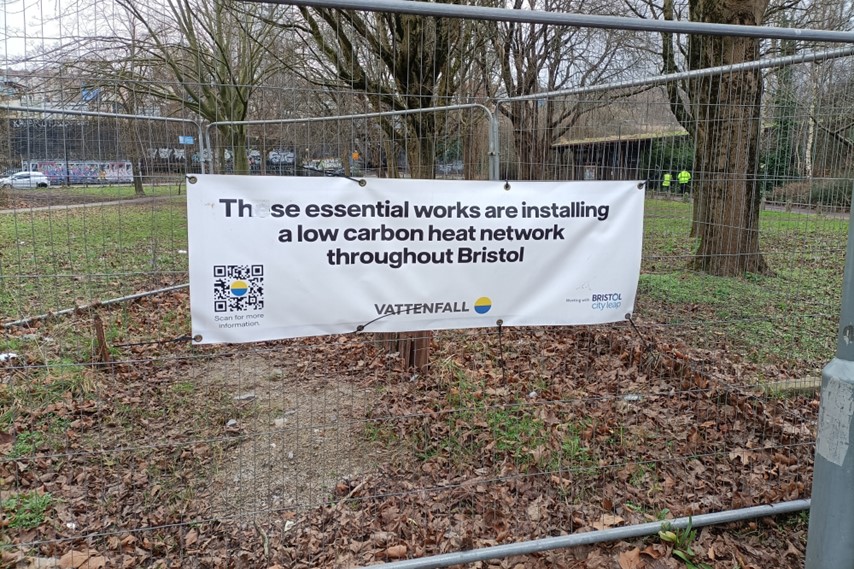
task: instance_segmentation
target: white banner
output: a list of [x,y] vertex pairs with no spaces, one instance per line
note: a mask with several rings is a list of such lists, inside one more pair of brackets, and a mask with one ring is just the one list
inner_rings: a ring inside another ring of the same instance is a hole
[[637,181],[553,182],[520,182],[369,179],[364,187],[347,178],[196,175],[197,182],[187,184],[192,328],[196,343],[241,342],[364,331],[384,332],[497,326],[598,324],[623,320],[633,311],[640,268],[644,196]]

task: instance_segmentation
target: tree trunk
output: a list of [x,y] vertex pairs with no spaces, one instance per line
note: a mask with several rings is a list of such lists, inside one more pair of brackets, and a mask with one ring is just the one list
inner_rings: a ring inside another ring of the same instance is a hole
[[378,342],[384,351],[391,353],[398,353],[404,371],[425,374],[429,368],[430,352],[432,337],[432,331],[421,331],[419,332],[389,333],[381,333],[376,335]]
[[435,124],[429,114],[417,114],[409,117],[409,137],[406,142],[407,158],[411,179],[435,179],[436,137]]
[[242,125],[233,125],[230,129],[230,144],[233,149],[233,174],[250,174],[249,162],[247,154],[248,148],[247,149],[246,128]]
[[815,121],[812,117],[817,117],[819,75],[821,68],[820,62],[810,64],[810,102],[807,137],[804,150],[804,174],[807,179],[812,179],[814,172],[813,154],[815,138]]
[[[407,142],[407,158],[409,165],[410,177],[414,179],[435,179],[435,162],[436,152],[434,123],[428,114],[411,116],[410,129],[410,137]],[[404,369],[421,373],[426,373],[429,361],[432,331],[419,331],[399,334],[394,336],[390,341],[396,344],[396,350],[400,353]]]
[[[761,197],[755,174],[759,142],[762,79],[760,70],[751,70],[703,78],[693,83],[692,96],[697,112],[695,154],[693,180],[695,195],[695,225],[693,229],[700,242],[694,261],[695,268],[720,276],[732,276],[750,272],[767,272],[768,268],[759,248],[759,214]],[[757,39],[741,37],[704,37],[693,43],[695,61],[699,68],[734,64],[756,60],[760,52]],[[767,5],[767,0],[754,0],[739,2],[732,0],[693,0],[691,5],[693,21],[757,25]]]
[[514,123],[514,137],[513,141],[518,163],[517,176],[519,180],[541,180],[545,178],[549,144],[548,135],[544,133],[536,101],[522,101],[512,103],[511,119]]
[[488,179],[489,171],[488,145],[490,124],[479,117],[470,117],[463,121],[461,128],[463,142],[462,146],[463,178],[467,180],[483,180]]
[[133,170],[133,180],[134,192],[136,196],[143,197],[146,195],[144,191],[142,174],[141,169],[141,161],[137,161],[137,163]]

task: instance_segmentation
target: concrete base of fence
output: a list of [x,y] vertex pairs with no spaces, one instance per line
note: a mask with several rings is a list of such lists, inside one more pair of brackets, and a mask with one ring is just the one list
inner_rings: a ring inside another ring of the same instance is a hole
[[854,569],[854,516],[854,453],[851,443],[854,438],[854,362],[836,358],[824,369],[822,385],[822,401],[818,424],[813,483],[812,502],[806,559],[806,569]]
[[821,377],[809,377],[779,381],[762,384],[762,391],[768,395],[780,395],[784,396],[790,394],[813,394],[820,390],[822,381]]

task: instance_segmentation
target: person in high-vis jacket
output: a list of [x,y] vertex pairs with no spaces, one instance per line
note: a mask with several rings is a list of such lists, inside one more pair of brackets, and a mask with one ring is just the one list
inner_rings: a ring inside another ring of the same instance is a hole
[[678,173],[677,180],[679,184],[679,189],[680,193],[685,193],[688,189],[688,185],[691,179],[691,173],[687,170],[683,170]]

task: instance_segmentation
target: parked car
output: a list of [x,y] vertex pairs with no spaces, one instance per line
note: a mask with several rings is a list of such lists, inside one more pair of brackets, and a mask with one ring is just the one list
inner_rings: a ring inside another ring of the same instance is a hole
[[8,177],[0,178],[0,187],[5,188],[23,189],[42,188],[46,188],[50,186],[50,182],[46,175],[40,172],[34,171],[24,171],[15,173]]

